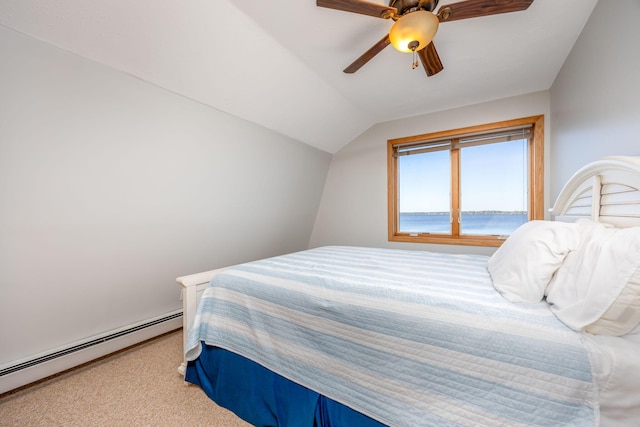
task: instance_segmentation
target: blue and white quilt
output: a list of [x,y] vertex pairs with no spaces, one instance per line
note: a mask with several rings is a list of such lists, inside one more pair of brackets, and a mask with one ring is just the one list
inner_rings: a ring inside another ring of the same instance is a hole
[[599,421],[596,386],[592,378],[589,356],[579,335],[558,321],[545,304],[512,304],[495,291],[487,268],[487,256],[351,247],[323,247],[236,266],[217,275],[203,294],[185,351],[188,361],[199,357],[202,342],[240,354],[287,378],[391,426],[596,426]]

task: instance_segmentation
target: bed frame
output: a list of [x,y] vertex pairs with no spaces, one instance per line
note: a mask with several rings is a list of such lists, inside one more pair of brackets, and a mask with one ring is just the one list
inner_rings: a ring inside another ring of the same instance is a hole
[[[611,224],[620,228],[640,225],[640,157],[615,156],[602,159],[588,164],[573,175],[559,195],[554,206],[550,211],[555,220],[571,222],[583,218]],[[180,277],[175,280],[182,286],[183,314],[183,343],[186,344],[187,332],[192,324],[196,313],[199,297],[214,276],[230,267],[222,268]],[[184,375],[186,370],[186,359],[178,368],[179,373]]]
[[[217,269],[185,276],[179,277],[175,280],[182,286],[183,316],[183,348],[186,347],[188,332],[194,320],[198,305],[199,300],[201,295],[209,284],[212,278],[217,274],[230,267],[225,267]],[[178,368],[178,372],[183,376],[185,375],[187,363],[183,355],[183,361]]]

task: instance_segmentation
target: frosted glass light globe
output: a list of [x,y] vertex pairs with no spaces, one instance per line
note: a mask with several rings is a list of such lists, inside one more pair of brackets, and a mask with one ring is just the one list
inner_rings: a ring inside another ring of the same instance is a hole
[[436,33],[439,25],[439,21],[436,15],[426,10],[419,10],[403,16],[397,21],[393,25],[389,33],[389,37],[392,45],[398,50],[402,52],[412,52],[413,48],[409,45],[413,42],[418,42],[418,46],[414,50],[420,50],[427,46],[432,40]]

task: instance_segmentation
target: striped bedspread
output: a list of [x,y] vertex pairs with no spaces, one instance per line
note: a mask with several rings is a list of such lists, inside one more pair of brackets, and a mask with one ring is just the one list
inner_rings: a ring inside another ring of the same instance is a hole
[[510,304],[495,291],[486,267],[487,256],[351,247],[323,247],[236,266],[216,276],[204,293],[185,349],[188,361],[199,357],[201,342],[220,347],[253,360],[283,376],[361,412],[385,424],[395,426],[593,426],[598,424],[597,390],[592,378],[588,354],[579,336],[556,319],[545,304]]

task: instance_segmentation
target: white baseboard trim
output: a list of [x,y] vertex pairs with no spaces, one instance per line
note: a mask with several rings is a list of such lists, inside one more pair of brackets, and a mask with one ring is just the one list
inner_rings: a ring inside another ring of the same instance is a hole
[[99,335],[63,348],[11,363],[7,366],[0,367],[0,394],[1,394],[48,377],[139,343],[171,331],[182,328],[182,309],[164,315]]

